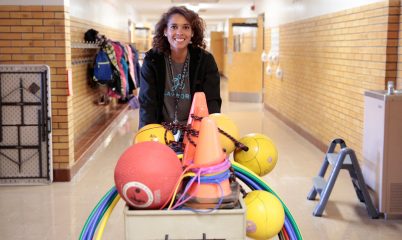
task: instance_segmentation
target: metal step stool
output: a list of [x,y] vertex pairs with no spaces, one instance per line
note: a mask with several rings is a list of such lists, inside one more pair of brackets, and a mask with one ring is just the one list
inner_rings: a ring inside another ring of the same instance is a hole
[[[334,139],[331,143],[325,156],[320,170],[317,176],[313,178],[313,186],[307,197],[308,200],[315,200],[317,193],[320,195],[320,200],[313,213],[314,216],[321,216],[324,210],[338,175],[340,170],[344,169],[348,170],[350,176],[357,196],[360,201],[365,203],[369,216],[374,219],[379,217],[378,209],[375,209],[367,189],[361,170],[354,151],[346,146],[344,139]],[[330,163],[333,167],[327,183],[324,177]],[[338,154],[334,152],[334,151],[338,143],[341,149]]]

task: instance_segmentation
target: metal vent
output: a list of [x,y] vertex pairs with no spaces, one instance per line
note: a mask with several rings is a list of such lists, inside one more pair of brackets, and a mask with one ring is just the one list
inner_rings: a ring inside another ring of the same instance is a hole
[[395,213],[402,213],[402,183],[391,183],[390,186],[390,212]]

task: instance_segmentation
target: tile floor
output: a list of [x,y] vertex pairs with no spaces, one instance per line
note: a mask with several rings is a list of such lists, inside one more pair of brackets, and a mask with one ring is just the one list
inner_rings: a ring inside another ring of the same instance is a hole
[[[402,220],[373,220],[369,218],[364,205],[358,202],[347,172],[341,171],[325,211],[323,217],[313,217],[312,213],[317,203],[316,201],[308,201],[306,197],[311,187],[311,178],[317,174],[324,154],[263,108],[262,104],[228,102],[226,88],[223,80],[222,95],[224,101],[222,112],[230,116],[240,129],[241,136],[254,132],[265,134],[274,140],[278,148],[279,158],[277,165],[273,171],[263,178],[269,185],[283,200],[293,215],[299,227],[304,238],[308,240],[323,239],[402,239]],[[12,240],[77,239],[84,224],[90,212],[103,195],[114,185],[113,177],[114,167],[120,155],[131,143],[137,128],[138,120],[138,110],[129,110],[117,126],[92,156],[71,182],[65,183],[56,182],[46,186],[0,186],[0,240]],[[120,201],[113,212],[105,230],[104,239],[124,239],[124,228],[123,209],[124,203]]]

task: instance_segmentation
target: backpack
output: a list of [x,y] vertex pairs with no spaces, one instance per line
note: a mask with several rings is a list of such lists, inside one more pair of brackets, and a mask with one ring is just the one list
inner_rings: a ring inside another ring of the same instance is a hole
[[101,49],[97,54],[96,56],[94,68],[94,73],[93,80],[101,84],[108,84],[112,83],[114,79],[113,76],[113,70],[112,65],[107,54],[104,50]]

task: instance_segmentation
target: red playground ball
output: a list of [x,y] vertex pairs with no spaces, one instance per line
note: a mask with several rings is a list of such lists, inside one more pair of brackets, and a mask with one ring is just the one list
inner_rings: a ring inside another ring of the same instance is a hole
[[142,142],[130,146],[121,156],[116,165],[114,174],[115,184],[119,194],[126,202],[130,206],[137,209],[160,209],[166,201],[168,201],[182,172],[181,164],[175,152],[167,146],[158,142]]

